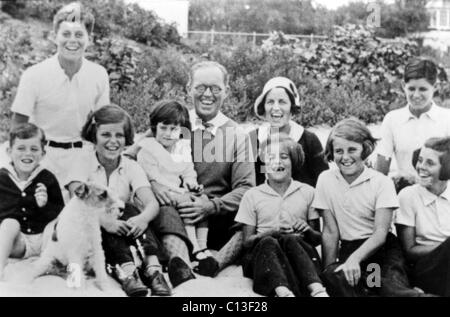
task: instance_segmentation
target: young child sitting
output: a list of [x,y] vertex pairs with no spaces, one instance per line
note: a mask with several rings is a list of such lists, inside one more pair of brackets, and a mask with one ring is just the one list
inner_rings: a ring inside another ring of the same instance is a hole
[[284,134],[279,134],[271,137],[266,145],[262,147],[263,158],[266,164],[266,182],[247,191],[244,195],[237,214],[235,220],[243,224],[244,247],[245,253],[243,260],[244,275],[254,280],[253,288],[255,292],[268,296],[273,295],[281,297],[304,296],[309,295],[315,297],[329,297],[319,277],[320,263],[319,256],[314,247],[320,243],[321,237],[319,230],[319,216],[311,207],[314,196],[314,188],[309,185],[293,180],[291,175],[300,169],[304,161],[304,155],[301,146]]
[[[319,177],[313,207],[321,211],[324,223],[322,238],[322,250],[325,270],[322,278],[331,296],[361,296],[372,295],[395,296],[418,296],[418,292],[409,287],[405,269],[405,263],[398,239],[390,231],[393,213],[398,206],[398,200],[392,180],[379,172],[365,166],[365,161],[375,148],[376,140],[371,134],[366,125],[355,119],[345,119],[337,124],[332,130],[326,144],[326,158],[335,163],[338,167],[323,172]],[[378,268],[380,274],[369,279],[369,274]]]
[[[102,241],[106,262],[116,270],[116,276],[126,294],[135,297],[147,296],[149,287],[152,295],[167,296],[171,295],[171,290],[162,273],[162,267],[159,261],[164,258],[161,246],[151,227],[151,223],[158,216],[159,206],[154,196],[149,183],[142,168],[134,161],[122,156],[123,148],[132,144],[134,137],[134,130],[130,116],[120,107],[113,105],[109,105],[100,108],[89,116],[82,130],[81,137],[94,145],[95,152],[90,155],[87,160],[75,164],[69,175],[67,187],[72,194],[81,182],[91,181],[110,188],[125,204],[124,210],[112,217],[105,216],[100,221],[102,228]],[[130,247],[134,246],[139,252],[142,264],[138,266]]]
[[[179,138],[183,135],[190,135],[191,129],[188,110],[177,101],[166,101],[157,105],[150,115],[151,129],[153,137],[146,137],[138,143],[140,150],[137,155],[137,161],[142,166],[151,182],[156,182],[168,189],[168,195],[155,193],[162,205],[171,205],[176,208],[178,204],[191,199],[191,195],[201,195],[204,186],[197,184],[197,177],[192,159],[190,139]],[[185,224],[187,234],[193,246],[193,255],[199,263],[198,273],[208,275],[208,270],[199,268],[210,268],[215,271],[218,263],[207,248],[208,223],[204,221],[197,225]],[[181,133],[183,128],[185,133]]]
[[449,185],[450,137],[444,138],[432,138],[428,139],[418,153],[417,161],[414,165],[417,171],[418,177],[417,184],[404,188],[399,194],[399,208],[396,215],[396,224],[399,237],[409,264],[413,284],[420,287],[423,291],[441,296],[450,296],[449,264],[450,248],[450,189]]
[[46,143],[44,132],[34,124],[26,123],[18,125],[11,130],[8,151],[11,161],[9,165],[0,169],[0,279],[2,278],[8,258],[27,258],[40,255],[42,243],[42,233],[46,225],[57,217],[65,205],[57,179],[52,173],[40,166],[41,161],[45,154],[44,147]]

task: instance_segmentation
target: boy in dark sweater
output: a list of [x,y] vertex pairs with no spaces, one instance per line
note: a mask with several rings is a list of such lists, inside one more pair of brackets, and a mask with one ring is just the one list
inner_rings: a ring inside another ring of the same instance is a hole
[[39,255],[41,250],[42,240],[42,234],[46,225],[57,217],[59,213],[64,207],[64,203],[58,182],[53,174],[39,165],[45,153],[44,147],[46,142],[44,132],[34,124],[27,123],[18,125],[11,130],[8,153],[12,162],[7,166],[0,169],[0,279],[3,279],[3,272],[9,257],[16,258],[26,258]]

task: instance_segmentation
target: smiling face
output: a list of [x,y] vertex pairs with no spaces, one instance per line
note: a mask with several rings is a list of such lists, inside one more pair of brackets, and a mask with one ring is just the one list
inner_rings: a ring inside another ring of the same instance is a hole
[[228,93],[228,87],[225,86],[225,80],[223,72],[218,67],[212,66],[207,66],[195,70],[192,76],[192,81],[189,89],[194,105],[195,111],[200,118],[205,121],[209,121],[217,115]]
[[335,137],[333,140],[333,154],[334,160],[344,178],[350,183],[354,181],[364,170],[364,161],[362,158],[363,148],[362,144],[339,137]]
[[113,163],[118,163],[120,155],[124,149],[125,144],[125,140],[124,123],[113,123],[111,124],[103,124],[98,127],[96,134],[96,138],[95,149],[100,163],[104,162]]
[[290,181],[292,174],[292,163],[289,152],[286,146],[282,143],[275,143],[268,146],[265,154],[266,174],[269,181],[280,183]]
[[439,158],[443,154],[427,147],[423,147],[420,152],[416,167],[419,179],[418,182],[425,188],[429,189],[435,184],[439,182],[439,176],[441,168],[441,164]]
[[276,128],[281,128],[289,124],[289,121],[291,117],[291,109],[292,105],[289,96],[284,88],[274,88],[267,93],[264,106],[266,120],[270,123],[271,127]]
[[406,96],[408,102],[412,110],[419,110],[427,111],[431,106],[435,89],[435,87],[426,80],[427,79],[413,79],[409,81],[405,84],[404,89]]
[[159,122],[156,126],[156,133],[155,137],[156,141],[160,143],[164,148],[169,149],[180,139],[181,128],[180,124],[165,124],[161,122]]
[[84,55],[84,54],[89,42],[89,37],[86,29],[84,25],[80,23],[76,22],[71,22],[63,21],[60,25],[56,34],[55,43],[56,41],[59,56],[65,60],[74,61],[80,60]]
[[8,151],[15,170],[21,180],[26,180],[36,168],[40,162],[44,155],[40,134],[35,136],[27,139],[22,139],[16,138],[12,146]]

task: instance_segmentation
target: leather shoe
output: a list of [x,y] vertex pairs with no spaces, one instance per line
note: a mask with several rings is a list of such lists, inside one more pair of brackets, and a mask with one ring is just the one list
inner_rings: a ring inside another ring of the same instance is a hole
[[191,269],[182,259],[178,257],[173,257],[175,258],[170,259],[168,266],[168,272],[169,278],[171,283],[174,288],[183,283],[189,280],[194,279],[195,279],[195,275],[193,273]]
[[195,271],[199,274],[202,275],[211,277],[215,277],[219,271],[219,265],[217,261],[214,257],[210,256],[198,261],[198,265]]
[[146,297],[149,292],[148,288],[143,284],[136,271],[130,276],[126,277],[120,281],[122,285],[122,288],[129,297]]
[[157,271],[156,271],[151,275],[150,275],[146,272],[141,273],[141,278],[144,284],[151,289],[152,293],[152,295],[163,296],[170,296],[171,294],[171,290],[164,276],[161,272]]

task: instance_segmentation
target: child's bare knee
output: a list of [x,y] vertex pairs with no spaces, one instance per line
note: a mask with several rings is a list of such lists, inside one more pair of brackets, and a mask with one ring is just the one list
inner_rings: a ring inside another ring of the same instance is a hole
[[20,223],[15,219],[7,218],[2,221],[0,225],[0,229],[1,231],[16,232],[20,232]]

